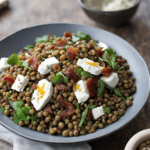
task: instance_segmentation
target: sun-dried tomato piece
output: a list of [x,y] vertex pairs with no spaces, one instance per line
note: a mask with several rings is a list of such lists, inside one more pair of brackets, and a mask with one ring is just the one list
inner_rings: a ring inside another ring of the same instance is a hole
[[61,71],[61,67],[59,65],[55,65],[51,68],[53,68],[53,70],[57,70]]
[[32,89],[34,90],[37,89],[37,84],[33,84],[31,88]]
[[93,49],[93,42],[91,40],[87,46],[88,51],[91,51],[89,50]]
[[12,85],[13,84],[15,80],[13,76],[9,74],[7,74],[2,80],[2,81],[6,81]]
[[72,104],[68,102],[64,101],[63,97],[60,95],[58,95],[57,98],[57,102],[61,104],[60,105],[66,108],[60,115],[63,119],[70,118],[70,117],[75,111],[75,110]]
[[77,75],[74,71],[74,66],[70,65],[66,71],[63,73],[71,79],[75,81],[79,80],[78,79],[78,76]]
[[54,50],[56,47],[53,45],[49,47],[50,50]]
[[116,63],[117,61],[120,65],[124,63],[124,62],[123,58],[122,60],[116,60]]
[[18,56],[19,60],[26,60],[26,57],[24,56]]
[[67,86],[64,84],[58,83],[60,84],[56,84],[56,86],[58,90],[63,90],[67,89]]
[[96,48],[97,52],[97,57],[102,57],[103,53],[102,49],[99,47]]
[[28,61],[28,63],[29,63],[31,68],[36,71],[37,71],[40,64],[40,61],[36,58],[37,57],[33,55]]
[[86,85],[87,83],[87,88],[90,94],[90,96],[95,96],[95,95],[97,92],[97,87],[98,79],[88,78],[87,81]]
[[94,120],[94,119],[91,109],[89,109],[87,115],[89,119],[90,120]]
[[110,68],[103,67],[102,72],[101,70],[102,74],[106,77],[109,77],[110,75],[113,71],[113,70],[114,69]]
[[66,40],[62,40],[58,42],[55,44],[59,47],[65,46],[67,43],[67,41]]
[[45,108],[45,112],[46,111],[51,114],[52,112],[51,107],[49,106]]
[[70,37],[71,37],[71,33],[66,31],[65,33],[64,31],[64,37],[67,37],[65,38]]
[[79,49],[74,47],[69,47],[68,45],[66,55],[71,61],[73,61],[75,57],[77,52],[79,52]]

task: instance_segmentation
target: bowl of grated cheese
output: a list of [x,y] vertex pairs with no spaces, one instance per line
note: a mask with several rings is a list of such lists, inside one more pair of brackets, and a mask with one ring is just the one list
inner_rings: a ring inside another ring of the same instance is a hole
[[116,26],[122,25],[129,21],[134,15],[136,12],[139,5],[141,1],[142,0],[78,0],[78,2],[86,14],[88,16],[93,20],[99,23],[101,23],[105,25]]

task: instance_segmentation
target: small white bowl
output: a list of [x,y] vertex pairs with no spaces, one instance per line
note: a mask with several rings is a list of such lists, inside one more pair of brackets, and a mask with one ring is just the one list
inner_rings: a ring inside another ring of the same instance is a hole
[[137,150],[138,146],[144,142],[148,141],[149,139],[150,141],[150,129],[146,129],[144,130],[143,130],[134,135],[128,142],[126,145],[124,150]]

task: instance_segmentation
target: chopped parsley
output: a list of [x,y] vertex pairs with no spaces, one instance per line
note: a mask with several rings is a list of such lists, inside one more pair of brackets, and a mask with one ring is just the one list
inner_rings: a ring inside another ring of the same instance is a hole
[[72,36],[72,42],[76,42],[80,40],[80,38],[75,36]]
[[50,40],[48,36],[49,35],[45,35],[41,37],[37,37],[35,40],[35,43],[43,43],[50,42]]
[[100,85],[98,89],[97,90],[97,96],[99,97],[102,93],[105,87],[105,83],[101,80],[98,80],[98,82]]
[[103,111],[108,114],[110,114],[110,108],[109,107],[105,107],[104,109],[103,107]]
[[23,49],[28,51],[32,48],[34,48],[34,45],[28,45],[23,48]]

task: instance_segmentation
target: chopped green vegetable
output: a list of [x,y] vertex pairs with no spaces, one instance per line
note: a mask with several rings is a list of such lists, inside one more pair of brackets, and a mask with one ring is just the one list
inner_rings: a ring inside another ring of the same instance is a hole
[[88,44],[87,43],[83,43],[83,45],[87,46]]
[[78,51],[81,53],[84,51],[80,50]]
[[96,105],[89,105],[89,109],[92,109],[96,107]]
[[58,56],[60,55],[55,55],[56,58],[60,57]]
[[23,48],[23,49],[28,51],[32,48],[34,48],[34,45],[28,45]]
[[13,96],[12,94],[9,98],[8,96],[8,100],[10,100],[14,97]]
[[49,42],[50,40],[48,36],[49,35],[45,35],[41,37],[38,37],[35,39],[35,43],[40,43]]
[[107,86],[105,87],[111,90],[112,90],[114,89]]
[[12,94],[12,91],[9,91],[9,94]]
[[82,127],[82,126],[84,122],[88,112],[89,106],[86,107],[86,108],[82,113],[81,119],[79,125],[77,126],[81,127]]
[[126,100],[130,100],[130,97],[126,97]]
[[63,82],[67,82],[68,80],[68,76],[67,78],[64,74],[63,76],[62,70],[61,72],[59,72],[56,74],[57,75],[52,78],[52,82],[53,84],[57,84]]
[[[115,70],[120,69],[124,68],[122,67],[120,67],[120,68],[116,66],[118,63],[119,62],[115,62],[116,52],[111,49],[107,49],[106,51],[105,49],[103,56],[102,54],[102,58],[99,57],[100,62],[101,61],[104,61],[108,63],[108,67],[109,66]],[[109,60],[108,58],[108,54],[110,58]]]
[[76,41],[80,40],[80,38],[75,36],[72,36],[72,42],[78,42]]
[[70,45],[66,45],[64,48],[64,50],[67,50],[67,47]]
[[117,88],[114,88],[114,94],[120,97],[125,101],[127,100],[122,96],[123,95],[119,92],[121,91]]
[[13,54],[12,56],[9,56],[9,60],[8,58],[7,63],[11,65],[15,65],[19,63],[18,55],[14,53]]
[[80,109],[79,104],[77,101],[77,109]]
[[50,50],[49,50],[51,54],[55,52],[51,50]]
[[69,59],[65,60],[69,62],[70,60]]
[[56,40],[57,36],[55,35],[53,35],[54,40]]
[[6,108],[1,108],[2,113],[4,113],[5,109]]
[[34,91],[35,90],[30,90],[31,95]]
[[108,114],[110,114],[110,108],[109,107],[105,107],[104,109],[103,107],[103,111]]
[[76,35],[80,40],[84,40],[89,41],[91,39],[90,35],[86,34],[82,33],[84,32],[78,31],[77,31]]
[[43,58],[40,59],[45,60],[46,58],[41,57]]
[[81,75],[84,77],[89,78],[93,78],[95,77],[91,74],[87,72],[83,71],[82,73],[81,71]]
[[6,104],[5,109],[9,109],[10,108],[8,104],[7,106]]
[[98,89],[97,90],[97,96],[99,97],[102,93],[105,87],[105,83],[101,80],[98,80],[98,82],[100,85]]

